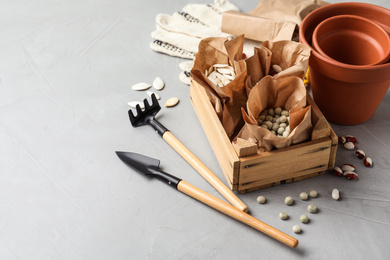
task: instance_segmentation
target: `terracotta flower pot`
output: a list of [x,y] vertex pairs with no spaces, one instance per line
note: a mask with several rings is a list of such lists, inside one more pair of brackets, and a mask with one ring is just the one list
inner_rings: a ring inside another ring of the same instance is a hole
[[374,65],[384,63],[389,61],[390,53],[390,36],[382,27],[368,19],[359,16],[351,15],[337,15],[324,20],[314,29],[312,40],[312,47],[324,56],[342,63],[354,65]]
[[299,41],[311,48],[311,55],[309,61],[309,66],[311,83],[313,98],[327,119],[332,122],[345,125],[353,125],[365,122],[373,115],[386,93],[390,85],[390,63],[377,65],[359,66],[341,63],[325,57],[312,48],[311,44],[313,32],[317,25],[327,18],[339,15],[356,15],[367,18],[380,25],[389,33],[390,31],[390,10],[375,5],[363,3],[338,3],[324,6],[315,10],[305,17],[300,26],[299,33]]

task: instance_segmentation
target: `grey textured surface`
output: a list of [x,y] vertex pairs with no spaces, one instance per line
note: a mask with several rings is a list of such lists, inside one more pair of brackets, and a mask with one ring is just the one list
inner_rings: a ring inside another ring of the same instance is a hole
[[[351,153],[339,147],[336,164],[350,162],[357,165],[358,181],[350,181],[327,174],[307,180],[238,195],[248,206],[253,216],[299,239],[300,243],[297,249],[292,249],[247,226],[225,216],[155,180],[150,180],[126,167],[115,155],[116,150],[135,151],[160,159],[163,169],[222,199],[219,194],[149,127],[132,129],[127,116],[127,101],[145,99],[146,93],[131,91],[131,85],[138,82],[152,82],[157,75],[163,78],[167,86],[160,93],[163,102],[175,95],[181,100],[176,108],[162,108],[158,119],[225,183],[226,181],[193,109],[189,97],[189,87],[179,81],[179,63],[183,60],[154,52],[149,48],[151,30],[155,29],[155,16],[159,13],[171,14],[186,5],[184,1],[110,1],[2,0],[0,4],[0,208],[0,259],[317,259],[388,259],[390,254],[390,136],[390,92],[387,93],[376,113],[368,122],[357,126],[332,125],[338,135],[352,134],[359,139],[359,146],[374,159],[374,168],[367,169]],[[315,203],[320,211],[316,214],[309,214],[309,224],[300,224],[303,230],[302,234],[294,234],[291,229],[299,220],[309,203]],[[319,197],[305,202],[298,200],[299,192],[317,189]],[[244,13],[254,9],[258,1],[233,1]],[[341,201],[334,201],[330,196],[333,188],[338,188],[343,196]],[[287,195],[293,196],[297,202],[289,208],[282,202]],[[280,211],[286,211],[291,217],[283,222],[277,217]],[[267,204],[259,205],[255,199],[260,195],[267,197]],[[377,0],[371,2],[390,9],[390,2]],[[198,0],[191,3],[210,3],[211,1]]]

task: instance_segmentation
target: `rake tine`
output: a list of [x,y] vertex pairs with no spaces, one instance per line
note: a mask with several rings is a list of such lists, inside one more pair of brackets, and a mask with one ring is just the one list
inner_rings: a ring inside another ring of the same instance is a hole
[[151,95],[152,101],[152,106],[160,107],[156,96],[154,93]]
[[150,109],[151,105],[150,107],[148,100],[145,98],[143,101],[145,109],[146,110]]
[[135,117],[139,117],[142,113],[142,110],[139,104],[136,105],[137,116]]
[[128,111],[128,112],[130,119],[131,123],[133,124],[135,120],[135,117],[131,109]]

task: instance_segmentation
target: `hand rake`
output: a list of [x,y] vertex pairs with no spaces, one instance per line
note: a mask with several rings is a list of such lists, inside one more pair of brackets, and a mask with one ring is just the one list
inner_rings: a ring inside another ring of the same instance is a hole
[[143,102],[145,107],[144,112],[138,104],[136,108],[137,113],[136,117],[130,109],[128,112],[132,126],[135,127],[146,125],[151,125],[162,138],[174,149],[205,179],[224,197],[234,206],[240,210],[246,212],[248,211],[248,207],[225,185],[193,154],[164,126],[154,118],[161,108],[156,97],[153,93],[151,96],[152,100],[151,106],[145,98]]

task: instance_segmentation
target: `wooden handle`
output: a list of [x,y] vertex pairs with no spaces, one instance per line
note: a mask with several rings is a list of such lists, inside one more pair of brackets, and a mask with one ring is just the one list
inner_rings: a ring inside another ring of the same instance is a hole
[[203,163],[182,144],[171,132],[167,131],[162,135],[163,139],[183,157],[200,175],[204,178],[225,198],[234,206],[238,209],[242,211],[247,212],[248,208],[227,186],[222,183],[220,179],[213,174]]
[[235,219],[256,229],[291,247],[296,248],[299,242],[298,240],[280,231],[241,211],[229,204],[184,181],[183,180],[178,183],[177,189],[182,192],[225,214]]

